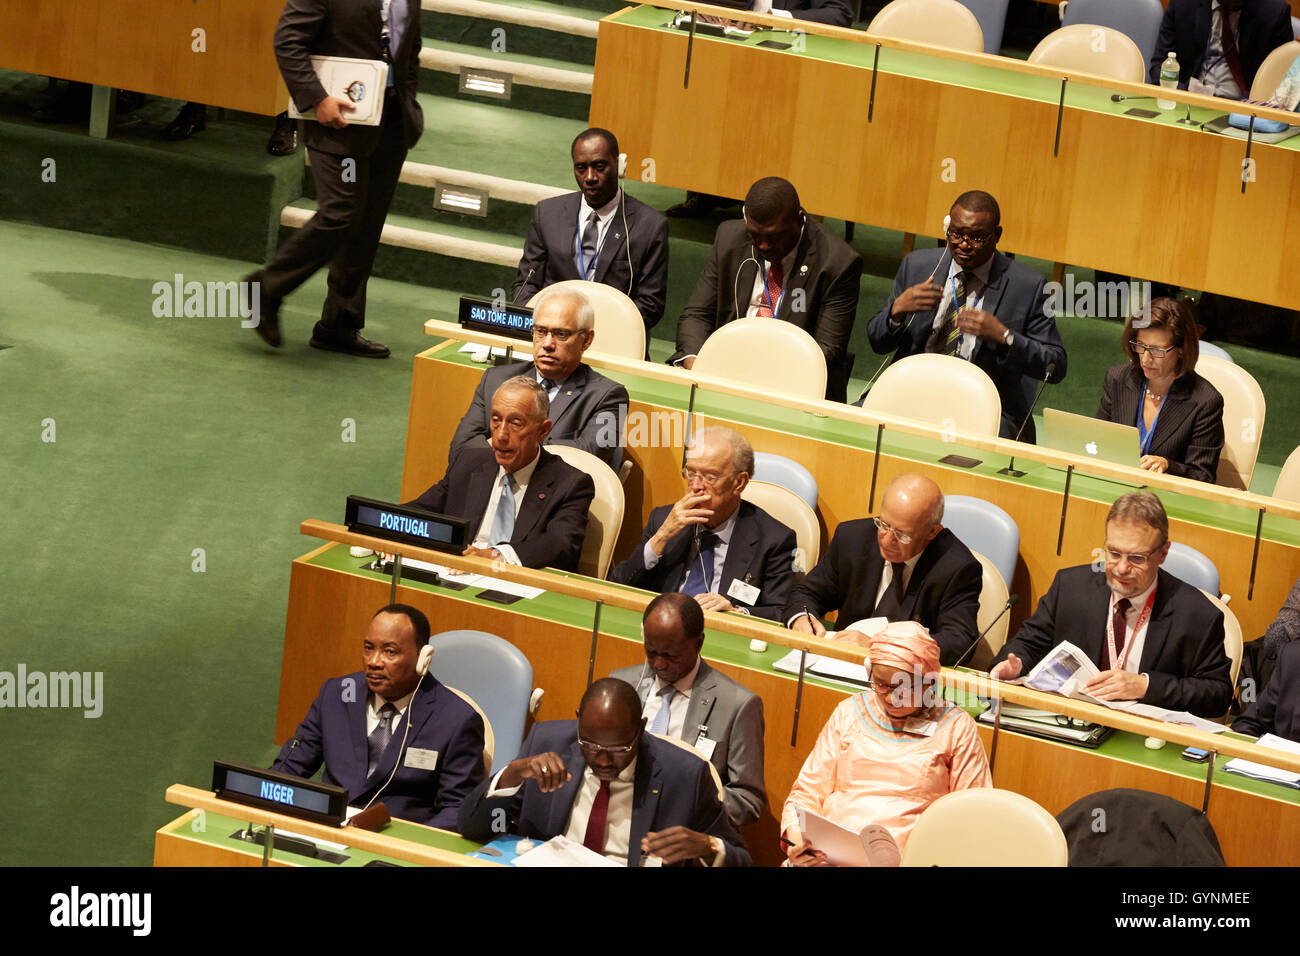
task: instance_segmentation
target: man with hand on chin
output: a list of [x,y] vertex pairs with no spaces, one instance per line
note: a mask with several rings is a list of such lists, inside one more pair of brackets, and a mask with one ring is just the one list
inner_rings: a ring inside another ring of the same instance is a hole
[[620,864],[639,866],[643,855],[656,857],[664,863],[747,866],[751,859],[724,811],[709,763],[681,745],[645,733],[640,700],[631,685],[612,677],[592,683],[584,694],[575,721],[549,721],[536,724],[521,747],[521,756],[475,790],[462,805],[459,820],[461,831],[468,839],[487,841],[508,832],[545,841],[560,834]]
[[574,571],[583,547],[589,506],[595,494],[592,478],[541,447],[551,427],[547,392],[533,377],[515,376],[498,387],[492,399],[490,447],[468,447],[454,458],[443,479],[408,504],[467,520],[474,538],[464,554],[536,568],[549,566]]
[[1224,615],[1200,591],[1159,569],[1169,551],[1168,520],[1159,498],[1148,492],[1131,492],[1114,501],[1106,521],[1104,576],[1092,564],[1060,570],[1034,613],[995,658],[989,675],[997,680],[1011,680],[1029,672],[1055,646],[1065,640],[1084,652],[1102,671],[1081,690],[1101,700],[1131,700],[1209,718],[1222,717],[1232,700],[1229,659],[1225,651]]
[[793,581],[793,554],[797,544],[794,532],[759,508],[740,497],[754,471],[754,455],[751,444],[738,432],[722,427],[706,427],[695,433],[688,448],[683,476],[688,490],[675,504],[654,508],[644,529],[641,546],[609,572],[612,581],[659,592],[679,591],[695,598],[702,609],[710,611],[735,611],[775,620],[786,603]]

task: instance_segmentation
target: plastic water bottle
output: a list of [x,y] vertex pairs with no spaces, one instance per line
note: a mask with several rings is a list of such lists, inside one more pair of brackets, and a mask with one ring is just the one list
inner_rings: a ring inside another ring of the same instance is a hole
[[[1171,50],[1161,67],[1160,74],[1160,86],[1165,89],[1177,89],[1180,75],[1180,68],[1175,53]],[[1158,99],[1157,106],[1164,111],[1173,110],[1177,104],[1174,100]]]

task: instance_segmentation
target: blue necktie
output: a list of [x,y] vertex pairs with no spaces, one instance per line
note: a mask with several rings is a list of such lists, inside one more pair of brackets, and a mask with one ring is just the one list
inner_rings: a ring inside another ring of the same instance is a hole
[[509,542],[513,534],[515,519],[515,510],[513,493],[516,482],[512,474],[507,473],[501,484],[501,492],[498,500],[497,509],[489,533],[489,545],[495,545]]
[[709,592],[711,578],[713,573],[714,551],[718,538],[713,532],[705,531],[700,535],[699,542],[700,549],[697,557],[691,561],[686,577],[680,589],[681,593],[693,596]]
[[660,703],[660,708],[657,713],[650,729],[651,734],[668,735],[671,702],[677,692],[674,685],[670,684],[665,686],[659,691]]

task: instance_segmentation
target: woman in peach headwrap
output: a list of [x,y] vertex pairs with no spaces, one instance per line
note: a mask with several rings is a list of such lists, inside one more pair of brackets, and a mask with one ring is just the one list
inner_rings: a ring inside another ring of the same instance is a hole
[[825,862],[825,856],[802,840],[796,807],[802,806],[856,832],[871,824],[883,826],[902,849],[921,812],[941,795],[960,789],[992,785],[988,762],[973,719],[962,709],[943,701],[938,688],[939,648],[923,626],[912,622],[893,622],[869,642],[872,688],[840,702],[821,732],[785,803],[781,823],[790,863],[812,866]]

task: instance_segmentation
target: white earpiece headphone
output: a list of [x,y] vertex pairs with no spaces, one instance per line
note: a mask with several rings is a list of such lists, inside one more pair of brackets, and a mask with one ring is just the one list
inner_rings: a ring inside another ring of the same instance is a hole
[[432,645],[427,644],[420,649],[415,669],[418,676],[422,678],[428,673],[429,668],[434,649]]

